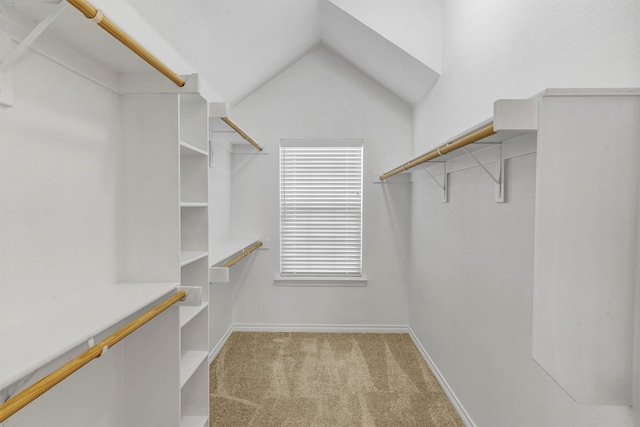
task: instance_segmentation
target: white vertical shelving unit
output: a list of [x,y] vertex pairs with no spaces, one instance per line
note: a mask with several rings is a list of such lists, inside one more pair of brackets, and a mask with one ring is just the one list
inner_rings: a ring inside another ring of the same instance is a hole
[[181,250],[180,276],[181,284],[185,286],[196,286],[202,288],[203,302],[199,307],[180,307],[180,427],[201,427],[209,425],[208,343],[209,336],[208,303],[208,199],[208,102],[197,94],[181,94],[179,100],[180,116],[179,141],[180,192],[180,224]]
[[[203,302],[197,306],[181,306],[177,308],[175,358],[176,364],[173,368],[167,363],[166,369],[174,372],[172,383],[159,390],[154,389],[151,393],[167,397],[160,399],[172,408],[163,410],[171,422],[164,421],[161,425],[190,426],[209,426],[208,381],[208,268],[208,103],[197,91],[194,82],[181,89],[159,85],[157,94],[146,84],[143,93],[136,93],[135,81],[139,77],[133,76],[124,85],[126,92],[122,97],[125,141],[125,231],[126,235],[123,262],[125,272],[137,278],[157,275],[178,282],[183,286],[200,288]],[[157,425],[136,417],[136,425]]]
[[[17,329],[0,328],[0,340],[11,352],[0,351],[0,393],[4,398],[61,366],[91,345],[148,310],[175,291],[176,286],[198,287],[202,298],[199,306],[174,305],[126,338],[112,354],[122,359],[116,366],[98,366],[91,375],[86,367],[75,375],[78,382],[71,388],[72,393],[52,389],[42,398],[55,408],[70,395],[85,394],[95,387],[101,387],[99,375],[107,375],[116,385],[102,396],[108,396],[106,405],[97,398],[95,408],[83,408],[85,414],[65,414],[66,425],[89,425],[80,415],[100,419],[103,424],[143,427],[209,426],[208,383],[208,199],[208,101],[201,95],[199,78],[193,74],[182,89],[151,69],[125,47],[64,2],[56,5],[22,5],[16,2],[2,10],[3,22],[10,22],[11,37],[21,44],[10,49],[15,59],[30,48],[75,73],[120,94],[121,158],[111,162],[120,178],[117,185],[118,201],[110,214],[115,217],[119,260],[113,273],[118,283],[105,285],[98,291],[79,292],[73,301],[52,304],[51,311],[20,322]],[[6,422],[12,425],[40,425],[57,424],[58,414],[48,414],[36,403]],[[137,33],[148,45],[170,47],[157,35],[142,25]],[[145,21],[134,14],[126,17],[130,30]],[[120,128],[103,139],[115,144]],[[182,71],[192,68],[178,60],[168,68],[178,66]],[[46,37],[45,43],[32,44],[37,37]],[[65,286],[59,280],[41,285]],[[105,5],[105,16],[115,11]],[[65,21],[54,22],[62,15]],[[32,28],[32,20],[40,22]],[[76,44],[74,40],[90,40]],[[113,116],[106,123],[117,121]]]

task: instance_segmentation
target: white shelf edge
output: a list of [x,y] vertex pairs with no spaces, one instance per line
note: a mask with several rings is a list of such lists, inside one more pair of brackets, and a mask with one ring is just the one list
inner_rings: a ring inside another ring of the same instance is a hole
[[206,150],[202,149],[183,141],[180,141],[180,147],[183,147],[191,151],[195,154],[204,156],[208,156],[208,152]]
[[120,94],[156,94],[160,93],[165,94],[184,94],[199,93],[202,80],[198,74],[185,75],[183,74],[178,75],[185,81],[184,87],[179,87],[169,81],[166,77],[159,73],[155,72],[148,73],[123,73],[120,77]]
[[208,203],[206,202],[181,202],[180,205],[182,207],[208,207]]
[[180,427],[204,427],[208,425],[209,417],[207,416],[182,416],[180,423]]
[[183,353],[180,360],[180,384],[181,390],[187,382],[192,376],[203,362],[208,359],[208,351],[188,351]]
[[217,247],[209,247],[211,255],[210,260],[210,266],[216,266],[226,260],[248,248],[260,240],[261,239],[233,239],[213,243]]
[[189,264],[199,260],[208,256],[208,252],[204,251],[180,251],[180,263],[181,267]]
[[208,307],[208,302],[204,302],[199,306],[181,306],[179,311],[180,327],[182,328],[205,309]]
[[[537,132],[538,125],[537,120],[537,97],[525,99],[499,99],[494,102],[494,115],[489,118],[443,142],[422,154],[411,158],[402,165],[419,158],[432,151],[479,131],[492,124],[494,128],[494,133],[471,144],[466,146],[464,151],[457,149],[429,161],[424,164],[435,164],[449,161],[465,155],[465,150],[474,151],[484,149],[483,145],[502,143],[515,139],[526,134]],[[420,170],[420,167],[401,171],[398,175],[409,174]],[[379,180],[373,183],[380,183]]]

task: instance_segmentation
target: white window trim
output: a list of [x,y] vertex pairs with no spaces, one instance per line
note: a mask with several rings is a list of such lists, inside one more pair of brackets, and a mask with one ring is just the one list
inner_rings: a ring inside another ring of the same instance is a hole
[[368,279],[363,273],[361,276],[346,276],[342,277],[338,276],[286,276],[276,275],[274,279],[274,285],[279,286],[298,286],[311,287],[315,286],[322,287],[329,287],[333,286],[340,287],[362,287],[367,285]]

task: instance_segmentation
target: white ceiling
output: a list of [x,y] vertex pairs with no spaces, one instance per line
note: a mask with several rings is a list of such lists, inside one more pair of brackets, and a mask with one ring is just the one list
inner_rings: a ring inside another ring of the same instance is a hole
[[[422,56],[404,44],[402,49],[389,38],[389,26],[395,26],[405,32],[416,32],[414,40],[425,40],[425,34],[416,34],[424,25],[408,25],[402,16],[415,14],[416,8],[408,4],[425,1],[438,2],[440,0],[402,0],[385,5],[387,10],[401,8],[403,13],[394,12],[389,19],[397,22],[377,26],[386,36],[372,28],[370,5],[350,0],[118,0],[105,0],[111,6],[120,6],[121,14],[126,18],[139,14],[139,25],[149,25],[171,45],[229,104],[233,106],[304,56],[319,44],[324,45],[409,104],[415,104],[438,78],[439,63],[429,66],[414,56]],[[87,55],[106,63],[117,72],[154,72],[151,68],[89,21],[72,7],[68,7],[47,31]],[[22,26],[31,28],[53,8],[53,4],[21,2],[12,2],[18,10],[35,23]],[[368,11],[359,15],[360,20],[355,17],[359,9]],[[430,49],[439,56],[439,47]],[[98,8],[103,0],[94,0]],[[384,17],[384,12],[377,11],[378,15]]]
[[177,50],[232,106],[241,100],[305,54],[319,41],[317,0],[189,0],[129,0],[130,4]]
[[435,71],[328,0],[127,0],[206,80],[233,106],[295,62],[320,43],[325,45],[411,105],[417,102],[439,76]]
[[411,105],[417,103],[438,78],[439,74],[424,63],[348,13],[330,1],[320,3],[320,17],[321,39],[325,45],[355,66],[361,71]]

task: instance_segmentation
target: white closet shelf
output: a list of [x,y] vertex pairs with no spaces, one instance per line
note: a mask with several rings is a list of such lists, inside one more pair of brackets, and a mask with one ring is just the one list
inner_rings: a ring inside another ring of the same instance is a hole
[[180,265],[183,266],[192,263],[208,256],[208,252],[204,251],[181,251],[180,256]]
[[209,417],[205,416],[185,416],[181,418],[180,427],[202,427],[206,426],[208,421],[209,421]]
[[204,361],[208,359],[208,351],[188,351],[182,354],[180,362],[180,387],[182,388],[191,377],[195,373],[198,368]]
[[208,307],[208,303],[204,301],[201,305],[197,306],[181,306],[179,311],[180,327],[182,327],[189,323],[192,319],[196,317],[197,315]]
[[187,143],[183,141],[180,141],[180,151],[181,157],[195,157],[208,156],[207,151]]
[[[210,120],[210,132],[214,133],[226,133],[231,134],[231,138],[229,140],[233,139],[234,144],[241,142],[242,143],[248,143],[260,152],[261,152],[265,149],[228,117],[216,117],[220,120]],[[240,138],[233,138],[237,135]],[[242,138],[242,142],[237,140]]]
[[412,169],[417,166],[444,162],[449,161],[461,156],[467,156],[471,153],[486,148],[486,144],[499,144],[529,133],[537,132],[537,96],[529,99],[502,99],[494,102],[494,116],[444,142],[437,147],[426,153],[404,163],[380,176],[380,182],[399,174],[410,173],[421,168]]
[[206,202],[181,202],[180,205],[182,207],[208,207],[208,203]]
[[210,257],[209,255],[210,266],[215,266],[222,263],[229,258],[241,252],[246,248],[251,246],[256,243],[260,239],[231,239],[227,240],[215,242],[210,246]]
[[0,389],[4,389],[29,374],[117,324],[133,314],[174,291],[179,284],[172,282],[159,283],[119,283],[104,287],[99,290],[63,304],[57,304],[48,310],[35,313],[22,319],[0,319],[0,341],[3,349],[0,353]]

